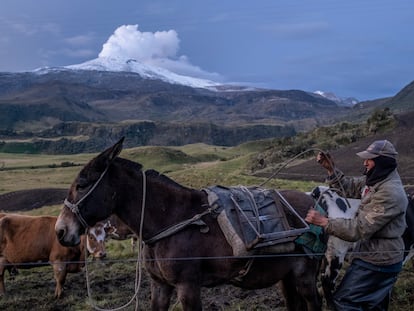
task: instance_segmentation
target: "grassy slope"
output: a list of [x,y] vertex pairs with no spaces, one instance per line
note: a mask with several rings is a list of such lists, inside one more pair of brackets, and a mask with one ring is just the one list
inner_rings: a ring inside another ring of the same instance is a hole
[[[197,144],[180,147],[141,147],[122,150],[121,156],[143,164],[144,169],[152,168],[166,174],[184,185],[197,188],[216,184],[227,185],[259,185],[267,179],[252,176],[246,172],[246,164],[250,155],[269,146],[269,140],[249,143],[234,147],[211,146],[203,144]],[[0,153],[0,177],[2,181],[0,185],[0,193],[4,193],[24,189],[53,187],[62,188],[68,188],[82,166],[90,160],[96,154],[82,154],[70,156],[9,154]],[[270,180],[265,186],[284,188],[292,184],[292,188],[306,190],[305,184],[293,182],[287,183],[281,180]],[[63,162],[73,163],[79,166],[59,167]]]

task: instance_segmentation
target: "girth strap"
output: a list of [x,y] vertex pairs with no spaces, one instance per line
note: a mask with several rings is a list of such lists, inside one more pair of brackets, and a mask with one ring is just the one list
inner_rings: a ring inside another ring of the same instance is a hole
[[186,227],[193,224],[204,227],[207,227],[206,223],[200,219],[202,217],[212,212],[213,210],[214,209],[210,208],[203,212],[204,213],[197,214],[191,218],[183,221],[165,229],[151,238],[143,241],[146,244],[151,244],[156,242],[164,238],[172,235],[177,232],[182,230]]

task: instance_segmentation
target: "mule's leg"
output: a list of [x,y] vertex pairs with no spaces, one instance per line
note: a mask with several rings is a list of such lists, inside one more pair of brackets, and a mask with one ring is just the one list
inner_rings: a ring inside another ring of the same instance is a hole
[[296,280],[299,285],[297,289],[299,293],[304,299],[306,301],[307,311],[315,311],[322,310],[322,299],[319,293],[317,286],[317,281],[320,270],[320,260],[312,259],[307,257],[301,258],[304,262],[302,265],[305,271],[294,271]]
[[298,310],[317,311],[322,309],[322,301],[317,288],[317,278],[319,271],[319,261],[304,257],[303,257],[295,263],[295,269],[282,280],[286,302],[288,310]]
[[174,287],[164,283],[164,284],[159,283],[153,280],[151,280],[151,309],[155,311],[155,310],[160,311],[168,311],[172,294],[173,292]]
[[191,283],[181,283],[176,286],[178,300],[179,300],[182,306],[182,310],[185,311],[201,311],[202,309],[201,294],[201,289],[197,284]]
[[307,310],[306,308],[306,304],[303,298],[298,294],[297,290],[298,284],[296,284],[296,282],[295,278],[292,274],[288,274],[282,281],[282,289],[285,300],[285,302],[287,310],[292,311],[302,311]]

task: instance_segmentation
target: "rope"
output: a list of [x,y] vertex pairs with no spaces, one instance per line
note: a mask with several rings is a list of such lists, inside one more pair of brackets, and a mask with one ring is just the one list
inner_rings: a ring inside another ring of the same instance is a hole
[[324,152],[323,150],[316,148],[310,148],[298,154],[280,166],[278,170],[277,170],[269,177],[263,182],[258,186],[261,187],[263,186],[276,176],[280,171],[288,166],[288,165],[299,157],[307,153],[312,151],[313,152],[315,151]]
[[[287,161],[277,170],[269,177],[263,182],[259,185],[259,188],[263,186],[276,176],[276,175],[280,173],[280,171],[288,166],[288,165],[299,157],[307,153],[317,151],[325,154],[328,153],[321,149],[317,148],[310,148],[306,150],[302,152],[301,152],[292,158]],[[340,191],[345,195],[345,191],[343,185],[339,179],[338,176],[337,172],[334,167],[333,162],[327,156],[326,158],[329,163],[334,169],[334,175],[338,182],[341,188]],[[346,199],[348,207],[350,208],[350,204],[347,198],[343,197]],[[332,190],[339,190],[337,189],[333,189],[332,187]]]
[[[233,195],[230,195],[230,198],[234,205],[244,217],[244,219],[249,225],[254,232],[255,232],[256,236],[260,236],[260,232],[256,229],[258,226],[258,224],[254,225],[244,211],[240,206],[236,200]],[[241,190],[248,195],[248,197],[250,200],[250,204],[254,207],[253,210],[255,213],[258,209],[258,208],[254,199],[253,194],[249,191],[247,187],[240,187]],[[256,218],[258,218],[257,212],[256,214]]]
[[[137,299],[139,292],[141,284],[142,278],[142,264],[144,260],[143,257],[143,245],[141,237],[138,241],[138,252],[136,269],[135,282],[135,290],[134,294],[129,301],[125,304],[119,307],[108,309],[99,307],[92,298],[92,294],[88,270],[87,259],[85,259],[85,272],[87,288],[88,298],[91,305],[95,310],[104,311],[116,311],[124,309],[130,305],[131,305],[134,300],[136,300],[135,310],[139,310],[139,300]],[[141,220],[140,223],[139,236],[142,237],[143,225],[145,211],[146,201],[146,176],[145,171],[142,171],[142,182],[143,186],[142,193]],[[85,244],[85,255],[87,251],[86,244]],[[85,233],[87,233],[87,229],[85,229]]]
[[[298,154],[291,159],[289,160],[284,164],[262,183],[259,185],[260,187],[264,185],[272,179],[278,174],[279,174],[282,169],[287,167],[288,163],[289,164],[299,157],[309,152],[313,152],[317,151],[322,153],[324,154],[328,153],[323,150],[318,148],[310,148]],[[351,207],[350,203],[348,199],[345,195],[346,192],[345,192],[343,184],[339,178],[338,177],[338,173],[333,164],[333,163],[329,157],[326,157],[326,158],[330,165],[333,169],[335,178],[338,182],[340,189],[334,188],[330,188],[330,190],[338,191],[338,190],[343,194],[344,194],[343,198],[345,199],[347,206],[350,210]],[[317,203],[318,205],[322,195],[322,193],[319,199],[315,202],[315,207]]]

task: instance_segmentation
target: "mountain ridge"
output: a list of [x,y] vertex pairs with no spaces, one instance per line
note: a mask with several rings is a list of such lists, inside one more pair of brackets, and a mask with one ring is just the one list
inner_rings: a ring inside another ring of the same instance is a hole
[[[257,89],[253,90],[215,91],[167,83],[163,81],[145,79],[135,73],[81,70],[51,71],[40,75],[33,73],[0,73],[0,110],[2,121],[0,127],[13,127],[17,118],[7,119],[7,113],[17,108],[21,111],[31,110],[30,105],[36,105],[37,114],[30,118],[36,120],[46,117],[56,118],[57,121],[99,121],[106,122],[128,120],[126,119],[163,121],[176,121],[185,122],[189,120],[196,122],[211,122],[221,124],[244,124],[259,123],[279,125],[293,120],[314,119],[326,119],[325,106],[344,113],[344,108],[327,99],[317,95],[299,90],[271,90]],[[41,109],[42,104],[46,109]],[[26,121],[31,121],[28,116]]]
[[[292,135],[318,127],[345,121],[354,122],[366,119],[375,109],[389,109],[393,111],[408,111],[414,109],[414,81],[405,87],[393,97],[363,102],[350,106],[340,105],[333,94],[320,92],[316,94],[299,90],[275,90],[252,88],[242,86],[215,84],[210,81],[203,87],[195,87],[160,79],[157,72],[149,78],[136,73],[136,61],[128,61],[128,71],[94,70],[90,63],[64,67],[42,68],[32,72],[10,73],[0,73],[0,139],[22,139],[26,138],[44,140],[38,144],[49,150],[57,150],[48,140],[52,137],[65,139],[57,145],[67,147],[70,143],[79,144],[72,137],[85,137],[92,144],[87,147],[83,141],[81,145],[88,150],[101,146],[103,137],[111,137],[111,128],[122,127],[114,132],[119,133],[125,131],[133,135],[133,125],[137,128],[143,127],[147,133],[145,139],[137,140],[136,144],[177,144],[201,142],[232,145],[248,140]],[[93,128],[100,128],[85,136],[85,126],[94,123]],[[70,134],[64,134],[63,128],[67,128],[66,123],[77,129]],[[228,140],[217,138],[224,135],[228,136]],[[176,77],[168,71],[167,76]]]

